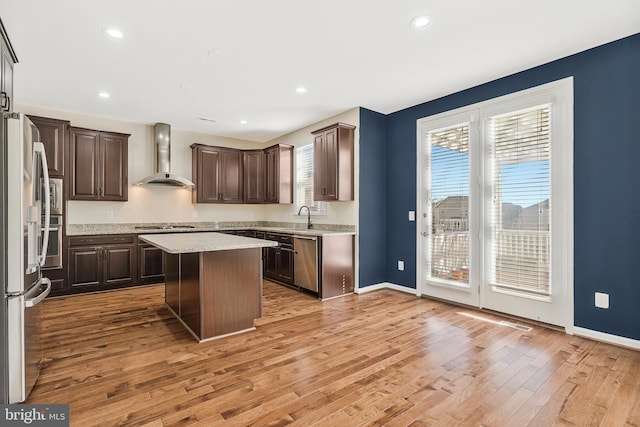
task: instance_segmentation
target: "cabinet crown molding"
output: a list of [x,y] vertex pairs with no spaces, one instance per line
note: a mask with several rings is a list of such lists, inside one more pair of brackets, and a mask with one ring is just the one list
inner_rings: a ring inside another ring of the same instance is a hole
[[356,128],[356,126],[340,122],[333,124],[322,128],[311,132],[311,134],[314,134],[321,133],[327,130],[335,128],[354,129]]

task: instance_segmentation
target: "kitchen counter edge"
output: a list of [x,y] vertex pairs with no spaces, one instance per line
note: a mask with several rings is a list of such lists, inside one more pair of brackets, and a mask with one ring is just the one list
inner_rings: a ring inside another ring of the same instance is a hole
[[277,242],[268,241],[260,239],[229,235],[216,232],[198,232],[194,233],[178,233],[146,234],[139,237],[141,240],[151,244],[161,249],[166,252],[174,254],[236,250],[262,248],[264,247],[277,246]]
[[214,224],[205,223],[201,225],[190,225],[194,228],[183,228],[179,226],[175,228],[162,228],[166,225],[158,225],[158,228],[147,228],[143,229],[135,228],[140,226],[149,227],[149,225],[143,224],[72,224],[68,225],[66,235],[70,237],[76,236],[95,235],[136,234],[140,235],[153,234],[176,233],[213,232],[221,232],[237,230],[252,230],[277,233],[281,233],[293,235],[318,236],[345,235],[356,235],[355,231],[348,228],[355,228],[352,226],[331,226],[337,228],[344,228],[343,230],[339,229],[302,229],[291,227],[238,225],[230,226],[221,226]]

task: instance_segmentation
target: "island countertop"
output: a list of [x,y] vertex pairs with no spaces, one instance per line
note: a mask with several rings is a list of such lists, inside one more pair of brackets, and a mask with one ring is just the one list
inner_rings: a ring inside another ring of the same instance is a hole
[[278,242],[259,239],[251,238],[214,232],[191,232],[189,233],[179,233],[151,234],[139,235],[139,239],[155,246],[169,253],[175,254],[201,252],[221,251],[228,250],[246,249],[278,246]]

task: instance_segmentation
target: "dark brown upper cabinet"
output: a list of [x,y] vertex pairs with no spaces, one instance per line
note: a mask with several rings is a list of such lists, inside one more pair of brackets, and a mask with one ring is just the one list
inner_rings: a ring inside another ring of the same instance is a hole
[[16,62],[17,64],[17,58],[6,33],[1,21],[0,22],[0,112],[8,112],[13,111],[13,67]]
[[196,185],[192,193],[192,202],[197,203],[243,203],[243,154],[241,150],[196,144],[192,144],[192,179]]
[[264,203],[266,194],[266,172],[265,155],[264,150],[248,150],[243,152],[244,158],[244,203]]
[[30,120],[36,125],[40,133],[40,141],[44,144],[48,165],[48,169],[50,177],[57,177],[62,178],[64,175],[64,152],[65,142],[69,121],[33,116],[29,116]]
[[323,201],[345,201],[354,200],[354,171],[354,126],[342,123],[338,123],[312,132],[314,136],[314,200]]
[[243,150],[199,144],[192,144],[192,178],[196,186],[192,193],[192,199],[194,203],[245,203],[249,204],[264,203],[293,203],[293,147],[288,145],[277,145],[261,150]]
[[293,203],[293,146],[279,144],[268,148],[264,150],[266,166],[265,171],[266,190],[265,203],[273,203],[288,204]]
[[70,127],[69,132],[69,192],[68,190],[69,200],[124,201],[128,200],[128,137],[131,135]]

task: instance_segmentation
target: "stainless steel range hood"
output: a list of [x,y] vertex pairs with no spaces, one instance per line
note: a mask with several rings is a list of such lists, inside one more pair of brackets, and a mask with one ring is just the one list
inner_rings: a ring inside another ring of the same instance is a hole
[[194,183],[188,179],[171,173],[170,170],[170,150],[171,130],[170,125],[163,123],[156,123],[154,127],[155,165],[155,173],[137,182],[136,185],[146,185],[151,184],[187,187],[195,187]]

